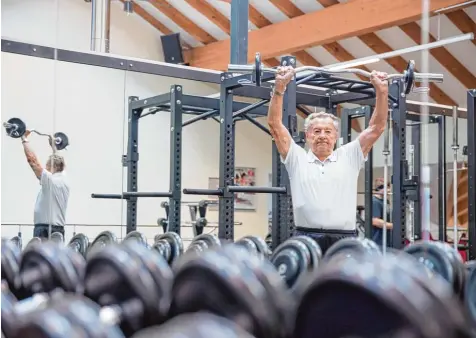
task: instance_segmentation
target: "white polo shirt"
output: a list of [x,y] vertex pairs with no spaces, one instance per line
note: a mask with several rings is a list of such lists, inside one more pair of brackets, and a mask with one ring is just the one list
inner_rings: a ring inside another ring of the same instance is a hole
[[293,141],[285,160],[281,159],[285,166],[289,175],[294,213],[294,220],[297,227],[331,230],[356,230],[356,222],[357,192],[358,175],[366,160],[364,156],[358,138],[338,148],[326,160],[321,161],[309,150],[308,152]]

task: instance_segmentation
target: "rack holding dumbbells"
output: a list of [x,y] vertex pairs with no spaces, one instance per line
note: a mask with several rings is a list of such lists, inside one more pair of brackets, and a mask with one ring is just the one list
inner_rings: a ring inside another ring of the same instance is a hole
[[[473,304],[476,276],[474,262],[467,265],[466,273],[460,258],[448,244],[436,242],[416,242],[402,251],[391,250],[384,258],[376,244],[367,239],[345,239],[338,242],[322,257],[318,246],[308,238],[294,237],[282,243],[272,254],[263,239],[252,236],[244,237],[233,244],[224,242],[214,236],[203,234],[194,239],[184,254],[180,238],[175,234],[156,235],[156,250],[152,250],[136,236],[122,242],[99,246],[88,253],[86,260],[69,249],[50,242],[33,244],[19,256],[19,249],[7,242],[2,244],[2,277],[11,276],[2,288],[2,329],[5,337],[35,337],[41,333],[43,337],[52,337],[58,326],[46,324],[62,321],[65,332],[56,332],[56,337],[69,337],[79,329],[89,338],[100,332],[109,332],[109,337],[145,337],[173,329],[188,331],[186,337],[200,337],[198,333],[184,328],[189,326],[181,320],[192,318],[189,312],[210,312],[196,315],[236,329],[235,325],[257,338],[323,336],[327,337],[358,336],[391,336],[405,332],[417,337],[471,337],[469,329],[476,317]],[[16,261],[21,261],[19,268],[14,273]],[[342,296],[347,306],[342,306]],[[176,328],[181,321],[183,328]]]

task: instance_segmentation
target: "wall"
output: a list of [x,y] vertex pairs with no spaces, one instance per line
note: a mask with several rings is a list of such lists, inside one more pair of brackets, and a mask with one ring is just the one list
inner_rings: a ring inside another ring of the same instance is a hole
[[[186,95],[209,95],[217,92],[219,87],[196,82],[102,68],[2,53],[2,120],[15,116],[25,119],[30,127],[47,132],[62,131],[69,135],[71,146],[64,152],[71,191],[66,223],[90,225],[67,228],[67,239],[73,231],[86,233],[92,240],[101,230],[113,230],[119,238],[124,235],[125,227],[111,227],[125,222],[125,204],[117,200],[96,200],[90,198],[91,193],[120,193],[124,188],[126,171],[121,168],[121,157],[125,153],[127,118],[127,97],[133,95],[145,98],[169,91],[172,84],[181,84]],[[89,49],[90,5],[82,1],[66,0],[57,1],[37,0],[7,1],[2,2],[2,37],[85,51]],[[2,223],[31,224],[33,220],[33,208],[38,190],[38,184],[25,160],[19,140],[11,139],[2,132]],[[165,112],[141,119],[140,130],[139,191],[168,191],[169,161],[169,117]],[[183,134],[183,187],[208,188],[208,178],[218,176],[219,126],[213,119],[187,126]],[[111,15],[111,53],[158,60],[162,59],[159,36],[155,30],[134,15],[127,18],[115,1]],[[236,129],[236,166],[256,167],[256,185],[267,185],[271,162],[271,141],[268,135],[246,122],[240,122]],[[267,227],[267,196],[257,196],[256,211],[236,212],[235,220],[244,224],[235,228],[235,238],[248,234],[265,235]],[[150,238],[159,231],[155,220],[165,214],[158,206],[163,199],[141,199],[138,205],[138,228]],[[45,161],[50,151],[45,140],[35,134],[30,140],[41,161]],[[9,237],[16,235],[17,227],[3,225],[2,236]],[[31,238],[32,229],[23,227],[24,242]],[[183,221],[189,220],[188,208],[183,207]],[[210,222],[217,219],[216,211],[208,213]],[[199,200],[204,197],[183,196],[188,201]],[[191,237],[191,230],[184,231],[184,237]]]

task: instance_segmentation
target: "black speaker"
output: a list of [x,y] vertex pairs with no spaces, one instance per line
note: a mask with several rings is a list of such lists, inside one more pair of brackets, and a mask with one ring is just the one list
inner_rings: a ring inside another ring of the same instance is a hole
[[162,35],[161,38],[162,46],[164,57],[164,62],[176,64],[184,64],[182,49],[180,42],[180,33],[175,33],[168,35]]

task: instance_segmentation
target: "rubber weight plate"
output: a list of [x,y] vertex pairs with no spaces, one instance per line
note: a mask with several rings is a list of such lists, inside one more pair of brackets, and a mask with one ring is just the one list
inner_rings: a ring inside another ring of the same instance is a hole
[[447,251],[435,242],[429,241],[419,241],[411,244],[404,248],[404,252],[405,252],[415,257],[420,263],[424,265],[432,271],[445,279],[453,288],[455,284],[456,273],[452,263],[452,260]]
[[138,330],[143,323],[150,319],[152,312],[155,322],[162,320],[163,315],[159,315],[162,311],[163,298],[168,294],[166,285],[172,277],[170,268],[163,258],[158,253],[149,250],[138,243],[129,242],[121,245],[110,245],[99,251],[95,251],[88,259],[85,278],[85,295],[102,306],[111,305],[118,305],[127,315],[121,323],[121,330],[128,336]]
[[20,259],[21,253],[19,248],[9,241],[2,239],[1,254],[1,275],[2,281],[6,282],[9,289],[15,294],[15,277],[19,274],[19,269]]
[[307,236],[294,236],[293,239],[298,240],[305,244],[308,249],[310,253],[310,261],[311,269],[316,269],[320,264],[320,262],[322,258],[322,251],[320,247],[317,242],[313,239]]
[[245,247],[252,252],[265,258],[269,258],[271,254],[271,251],[268,246],[266,242],[261,237],[253,236],[246,236],[242,238],[235,242],[235,244]]
[[71,260],[64,247],[60,247],[56,243],[46,242],[39,245],[28,246],[23,253],[19,268],[19,272],[15,280],[15,289],[20,291],[15,296],[20,300],[31,296],[35,293],[43,292],[47,293],[57,289],[61,289],[65,291],[74,293],[82,291],[82,281],[80,278],[84,272],[80,271],[76,271],[77,266]]
[[203,241],[207,246],[207,248],[214,248],[222,246],[220,240],[215,235],[209,234],[202,234],[198,236],[197,236],[193,239],[191,244],[195,243],[193,242],[196,241]]
[[79,233],[74,236],[73,237],[68,244],[68,247],[82,255],[84,257],[86,257],[86,255],[88,248],[89,244],[89,240],[87,236],[83,234]]
[[454,272],[453,287],[454,292],[458,295],[463,299],[464,293],[464,289],[466,270],[461,256],[458,251],[453,248],[450,244],[443,242],[432,242],[446,252],[449,258]]
[[289,337],[292,332],[292,323],[291,319],[293,316],[293,300],[285,282],[277,272],[275,268],[270,261],[262,259],[262,257],[239,246],[226,245],[221,251],[228,257],[233,264],[239,265],[241,269],[248,269],[255,275],[264,287],[267,293],[267,302],[268,310],[267,315],[276,323],[274,326],[275,330],[274,337]]
[[168,232],[163,234],[155,236],[155,244],[163,243],[166,248],[167,246],[171,249],[166,249],[165,251],[166,255],[169,251],[170,254],[163,256],[170,265],[183,254],[183,244],[182,240],[178,234],[174,232]]
[[467,324],[461,302],[455,298],[451,286],[440,276],[434,273],[428,268],[422,265],[412,256],[402,251],[396,250],[386,257],[387,261],[392,260],[391,264],[400,269],[402,274],[408,274],[416,282],[421,286],[426,295],[433,305],[426,304],[425,314],[437,321],[442,335],[446,332],[446,336],[450,337],[452,336],[465,337],[467,333]]
[[205,311],[227,318],[237,323],[257,338],[273,338],[274,326],[274,321],[266,315],[267,308],[266,304],[268,296],[263,286],[254,274],[247,269],[242,269],[228,259],[221,250],[208,250],[199,255],[184,255],[176,263],[173,269],[175,277],[172,289],[169,317],[174,317],[184,313]]
[[[421,288],[409,275],[405,274],[382,256],[357,253],[351,256],[341,255],[336,257],[329,263],[322,265],[317,276],[310,276],[302,293],[298,295],[299,303],[296,313],[294,336],[302,338],[319,337],[333,338],[348,337],[386,337],[405,328],[409,328],[414,337],[429,338],[443,338],[435,329],[434,320],[426,316],[421,306],[430,305],[427,299],[421,299],[415,295],[425,295]],[[345,326],[341,319],[345,317]]]
[[369,239],[365,238],[343,238],[335,243],[328,249],[323,258],[323,261],[327,262],[328,261],[339,255],[344,255],[350,257],[354,255],[358,255],[362,253],[374,255],[380,255],[381,251],[378,245],[374,242]]
[[39,237],[34,237],[27,243],[26,247],[28,247],[32,245],[40,244],[42,243],[42,239]]
[[188,255],[189,254],[191,253],[194,254],[199,254],[207,250],[208,248],[208,247],[207,243],[202,240],[193,240],[189,245],[186,251]]
[[133,338],[160,338],[160,337],[175,338],[255,338],[235,323],[225,318],[209,313],[194,313],[192,314],[184,314],[170,320],[160,326],[151,327],[140,331],[133,336]]
[[57,301],[50,307],[63,317],[67,319],[72,326],[81,328],[84,332],[84,337],[96,337],[119,338],[125,337],[118,327],[114,325],[109,325],[102,322],[101,318],[99,305],[95,303],[91,300],[85,297],[80,295],[64,294],[61,301]]
[[147,240],[146,238],[141,232],[137,231],[132,231],[128,233],[123,240],[123,242],[132,241],[134,241],[141,244],[145,246],[147,246]]
[[293,288],[301,277],[311,269],[311,254],[307,246],[302,241],[291,238],[280,244],[274,251],[270,258],[270,260],[285,281],[289,288]]
[[96,250],[100,250],[107,246],[112,244],[117,243],[117,239],[115,235],[112,232],[108,231],[103,231],[97,236],[89,246],[88,249],[87,255],[96,251]]
[[153,244],[151,249],[156,251],[167,261],[169,261],[172,254],[171,248],[170,244],[166,241],[160,241]]
[[466,262],[467,275],[466,273],[465,299],[465,305],[470,318],[471,318],[473,325],[476,331],[476,261]]

